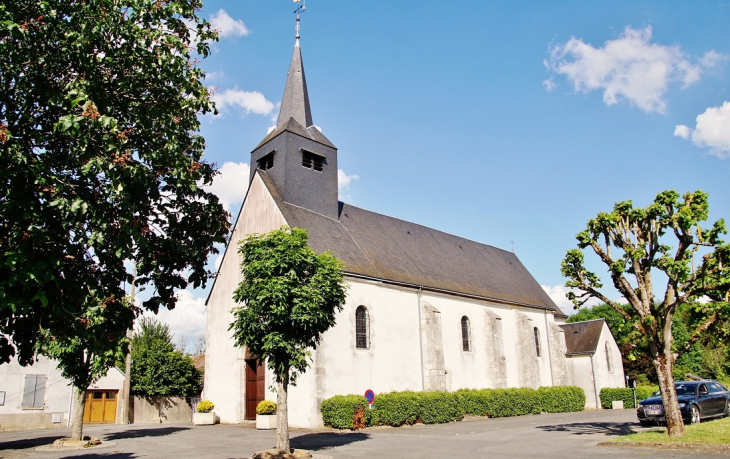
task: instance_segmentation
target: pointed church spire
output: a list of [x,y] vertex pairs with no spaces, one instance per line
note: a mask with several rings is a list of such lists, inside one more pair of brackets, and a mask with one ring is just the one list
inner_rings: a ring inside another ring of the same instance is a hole
[[[290,118],[294,118],[298,123],[307,128],[313,125],[301,53],[299,41],[300,35],[300,12],[305,11],[305,5],[299,5],[296,11],[296,39],[294,51],[291,61],[290,66],[277,124],[277,129],[288,123]],[[295,0],[295,3],[299,3],[299,0]]]

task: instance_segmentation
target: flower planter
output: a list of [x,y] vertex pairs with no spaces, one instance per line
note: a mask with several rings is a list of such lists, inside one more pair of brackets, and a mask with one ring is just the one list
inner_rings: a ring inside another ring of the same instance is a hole
[[206,413],[193,413],[193,425],[211,425],[215,424],[216,417],[214,412],[210,412]]
[[276,429],[276,424],[277,416],[276,414],[270,415],[262,415],[256,414],[256,428],[259,430],[269,430]]

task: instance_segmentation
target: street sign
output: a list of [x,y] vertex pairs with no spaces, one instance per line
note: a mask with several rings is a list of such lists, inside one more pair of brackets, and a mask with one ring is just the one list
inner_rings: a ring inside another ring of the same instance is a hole
[[369,409],[373,409],[373,403],[375,398],[375,394],[372,390],[368,389],[365,393],[364,395],[369,405]]

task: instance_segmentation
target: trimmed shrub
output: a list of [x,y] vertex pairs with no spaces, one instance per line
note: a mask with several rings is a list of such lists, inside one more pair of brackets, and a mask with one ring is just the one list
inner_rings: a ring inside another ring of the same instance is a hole
[[[381,425],[398,426],[420,422],[427,424],[444,423],[462,420],[465,413],[477,416],[502,417],[551,412],[582,411],[585,406],[585,395],[582,389],[572,386],[565,387],[545,387],[538,390],[527,388],[499,389],[463,389],[452,393],[446,392],[414,392],[410,391],[386,393],[377,396],[371,411],[364,397],[355,395],[336,396],[321,402],[321,412],[325,424],[337,429],[354,429],[353,419],[358,409],[363,409],[365,426]],[[360,428],[363,421],[359,419],[356,427]]]
[[277,410],[277,405],[274,401],[264,400],[257,405],[256,411],[258,415],[271,415],[276,414]]
[[322,401],[320,409],[325,424],[337,429],[353,429],[353,417],[356,410],[360,407],[365,408],[365,413],[366,417],[365,422],[366,425],[373,425],[368,423],[368,412],[373,410],[367,409],[368,405],[366,400],[363,396],[353,395],[338,395]]
[[215,405],[210,401],[208,400],[201,400],[196,406],[196,411],[199,413],[206,413],[211,412],[214,408]]
[[[624,408],[636,408],[634,405],[634,397],[632,388],[602,388],[599,395],[601,402],[601,406],[604,408],[611,409],[613,401],[624,401]],[[640,401],[650,397],[658,390],[658,386],[638,386],[636,389],[636,397],[637,403]]]
[[552,413],[573,412],[585,410],[586,397],[583,389],[575,386],[555,386],[553,387],[539,387],[538,392],[541,403],[541,408],[543,412]]

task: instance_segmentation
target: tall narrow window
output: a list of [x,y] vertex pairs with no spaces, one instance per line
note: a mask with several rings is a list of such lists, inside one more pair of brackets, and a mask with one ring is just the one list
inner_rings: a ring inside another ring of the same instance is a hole
[[359,306],[356,310],[356,348],[361,349],[369,349],[369,320],[367,311],[364,306]]
[[537,327],[534,327],[534,336],[536,349],[536,353],[537,357],[540,357],[541,355],[540,339],[540,335],[539,331]]
[[608,372],[612,374],[613,374],[614,370],[614,368],[610,346],[608,340],[605,344],[605,349],[607,364]]
[[470,340],[470,326],[468,317],[464,316],[461,319],[462,343],[463,351],[471,351]]
[[271,152],[258,160],[257,163],[257,168],[263,170],[267,170],[272,168],[274,163],[274,153],[276,152]]
[[325,157],[306,151],[302,150],[302,167],[313,169],[321,172],[323,169],[323,165],[325,162]]
[[26,375],[22,403],[22,408],[27,409],[42,409],[44,405],[44,397],[46,382],[46,375]]

